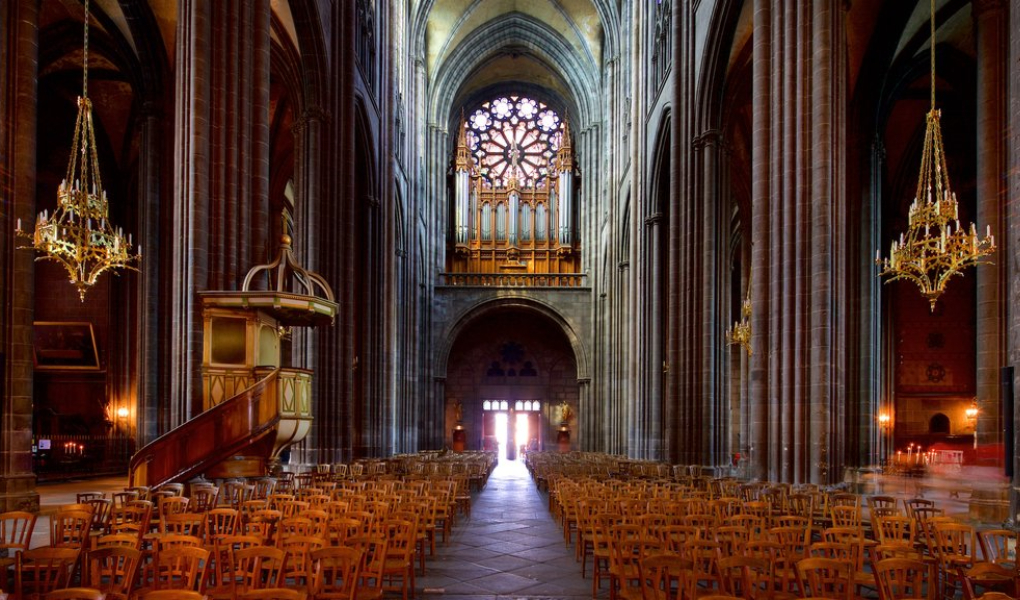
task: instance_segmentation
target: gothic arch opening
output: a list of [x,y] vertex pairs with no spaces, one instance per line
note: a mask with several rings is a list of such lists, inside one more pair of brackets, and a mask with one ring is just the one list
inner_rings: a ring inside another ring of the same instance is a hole
[[[447,445],[453,445],[453,430],[459,425],[465,433],[465,450],[496,449],[496,440],[515,439],[513,435],[506,437],[506,431],[496,431],[498,414],[508,414],[506,423],[518,433],[520,442],[546,450],[555,449],[564,403],[576,416],[579,402],[578,366],[574,347],[560,323],[532,308],[518,305],[497,307],[477,313],[457,331],[449,350],[446,375],[445,426]],[[526,421],[529,433],[523,436],[518,430]],[[500,446],[503,457],[512,457],[516,452],[507,455],[505,447]],[[569,428],[576,430],[575,423],[569,422]]]
[[930,434],[939,434],[948,435],[951,431],[951,425],[949,417],[942,413],[937,413],[930,418],[928,432]]

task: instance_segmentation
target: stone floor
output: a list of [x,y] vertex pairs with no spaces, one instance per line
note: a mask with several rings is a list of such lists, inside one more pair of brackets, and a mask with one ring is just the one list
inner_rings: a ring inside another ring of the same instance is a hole
[[[469,518],[459,517],[449,544],[437,546],[437,556],[427,562],[427,576],[418,578],[418,588],[422,598],[453,598],[461,600],[554,598],[558,599],[591,598],[592,582],[581,577],[580,564],[575,559],[573,546],[565,546],[562,530],[549,512],[546,496],[539,493],[522,463],[503,460],[495,469],[483,491],[474,497]],[[604,584],[601,596],[608,597],[608,586]]]

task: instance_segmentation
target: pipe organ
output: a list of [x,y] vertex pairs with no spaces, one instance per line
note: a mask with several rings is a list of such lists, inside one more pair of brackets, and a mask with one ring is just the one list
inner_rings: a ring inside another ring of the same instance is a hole
[[448,271],[452,273],[519,273],[540,274],[577,273],[580,265],[575,203],[575,168],[568,124],[542,103],[523,97],[509,96],[487,102],[460,123],[453,172],[453,251],[448,256]]

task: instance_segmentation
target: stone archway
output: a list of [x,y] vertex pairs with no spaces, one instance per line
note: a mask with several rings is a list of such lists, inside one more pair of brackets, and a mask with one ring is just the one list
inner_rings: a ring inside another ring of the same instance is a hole
[[[445,398],[440,399],[444,404],[444,438],[450,446],[454,427],[460,424],[466,432],[465,450],[493,449],[496,438],[503,440],[505,432],[494,430],[497,415],[508,415],[511,430],[526,421],[529,432],[522,444],[528,444],[533,437],[540,449],[553,449],[556,443],[556,431],[564,401],[576,415],[580,401],[579,366],[573,343],[561,325],[549,316],[531,307],[519,305],[502,305],[498,304],[464,317],[451,337],[446,362]],[[529,413],[519,421],[517,415]]]

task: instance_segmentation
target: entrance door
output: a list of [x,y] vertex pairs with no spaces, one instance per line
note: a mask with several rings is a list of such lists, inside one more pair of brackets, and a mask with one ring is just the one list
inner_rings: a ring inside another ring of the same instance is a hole
[[529,402],[515,401],[512,405],[509,401],[487,400],[483,402],[483,433],[482,448],[489,451],[498,451],[501,458],[515,460],[520,450],[528,448],[532,441],[540,439],[540,405],[539,401]]

